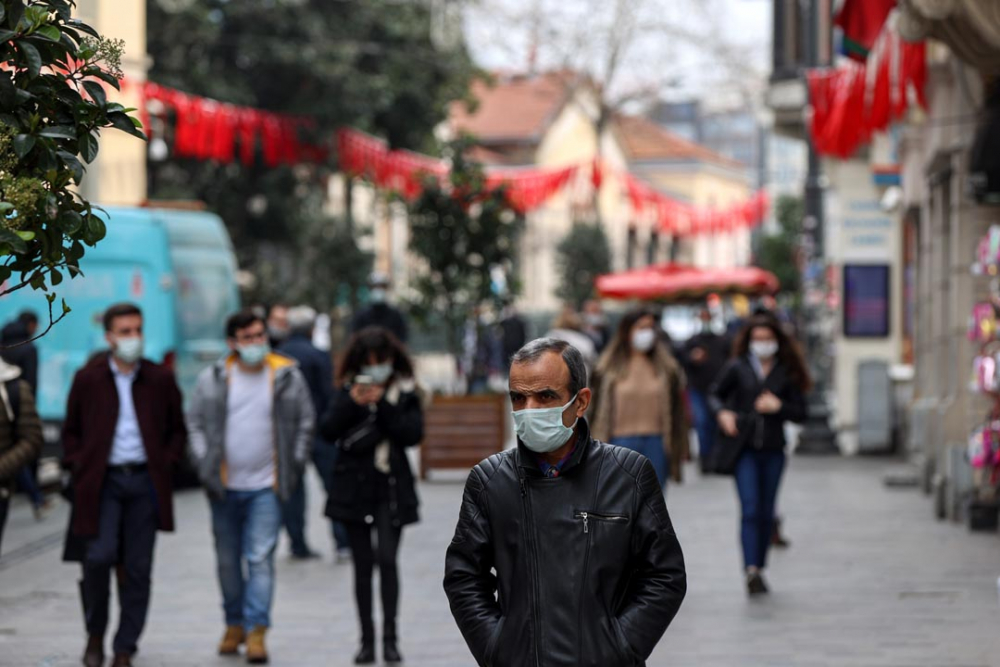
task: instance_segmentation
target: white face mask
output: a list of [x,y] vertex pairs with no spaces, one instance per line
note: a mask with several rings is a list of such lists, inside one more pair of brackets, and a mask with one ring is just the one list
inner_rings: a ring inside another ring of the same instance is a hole
[[386,303],[388,298],[388,294],[386,289],[382,288],[372,288],[370,291],[370,300],[372,303],[379,304]]
[[143,339],[140,335],[135,337],[121,338],[116,339],[113,353],[116,358],[124,363],[129,364],[135,363],[141,359],[143,352]]
[[576,394],[567,404],[561,407],[536,409],[526,409],[513,412],[516,433],[527,448],[536,453],[550,453],[565,445],[572,436],[578,420],[574,420],[573,425],[568,427],[563,424],[563,413],[577,400]]
[[631,340],[631,345],[634,350],[645,353],[651,350],[654,346],[656,342],[656,334],[654,330],[649,328],[643,328],[632,333]]
[[778,343],[775,341],[751,341],[749,347],[750,352],[759,359],[771,359],[777,354],[779,347]]
[[362,366],[361,373],[370,377],[374,383],[380,385],[385,384],[394,373],[394,368],[390,362],[373,365],[366,365]]

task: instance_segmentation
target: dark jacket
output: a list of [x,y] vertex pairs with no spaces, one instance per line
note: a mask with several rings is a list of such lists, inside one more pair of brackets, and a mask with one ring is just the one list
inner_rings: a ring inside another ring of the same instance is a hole
[[[687,376],[689,386],[702,394],[707,395],[729,357],[729,352],[727,342],[723,336],[710,332],[702,332],[691,337],[685,345],[682,357],[684,366]],[[701,362],[694,362],[691,358],[691,354],[694,350],[699,348],[705,352],[706,356]]]
[[386,303],[375,303],[356,314],[351,326],[352,333],[356,333],[362,329],[373,326],[383,327],[393,333],[401,342],[406,343],[408,339],[408,329],[405,319],[400,311]]
[[40,453],[43,443],[41,422],[37,413],[31,390],[27,382],[20,378],[20,369],[0,361],[0,380],[7,392],[17,390],[19,395],[15,398],[8,396],[6,401],[0,400],[0,501],[9,498],[13,490],[16,475],[25,466],[36,460]]
[[308,386],[314,408],[317,415],[322,415],[330,403],[333,387],[333,365],[329,355],[315,347],[305,335],[294,334],[279,347],[277,351],[297,361],[298,367]]
[[678,610],[686,592],[685,565],[653,467],[644,456],[591,439],[585,422],[581,422],[580,444],[558,478],[544,478],[532,453],[521,446],[490,457],[475,467],[468,477],[455,535],[447,552],[444,587],[457,623],[478,665],[504,667],[619,667],[644,665]]
[[[346,387],[337,391],[320,425],[320,433],[326,440],[337,443],[340,452],[333,472],[331,493],[326,506],[326,515],[332,519],[347,522],[371,522],[380,503],[388,502],[394,525],[401,526],[419,521],[418,501],[413,474],[406,453],[406,448],[419,444],[423,438],[423,412],[420,398],[413,382],[392,385],[374,409],[354,403]],[[376,451],[382,443],[388,443],[389,475],[379,472],[376,467]]]
[[0,343],[3,347],[0,356],[7,362],[21,369],[22,373],[21,377],[27,382],[34,396],[37,392],[38,362],[38,352],[34,343],[27,342],[30,338],[25,324],[19,320],[14,320],[3,327],[0,331]]
[[[101,491],[110,455],[119,412],[119,397],[107,353],[98,356],[76,374],[70,390],[62,436],[64,451],[64,464],[71,473],[74,501],[70,530],[75,537],[92,537],[97,535]],[[187,437],[181,395],[172,372],[159,364],[143,359],[140,364],[132,388],[134,404],[156,498],[158,513],[158,529],[171,532],[174,528],[172,500],[172,467],[183,458]]]
[[[730,361],[722,371],[710,391],[709,404],[715,414],[726,408],[743,417],[754,415],[755,430],[750,445],[758,449],[783,450],[786,445],[784,430],[784,421],[803,422],[807,415],[807,407],[803,392],[788,376],[787,370],[781,362],[777,362],[765,379],[761,381],[748,358],[742,357]],[[778,413],[764,415],[756,413],[754,406],[756,399],[767,389],[781,400],[782,406]]]

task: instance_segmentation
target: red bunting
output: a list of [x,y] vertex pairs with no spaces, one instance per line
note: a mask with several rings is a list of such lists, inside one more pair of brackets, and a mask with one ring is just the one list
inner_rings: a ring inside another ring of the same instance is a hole
[[152,83],[147,83],[142,87],[146,101],[157,100],[175,114],[174,156],[231,163],[237,158],[236,144],[239,143],[239,160],[248,165],[253,163],[259,142],[265,164],[270,167],[286,164],[295,164],[306,160],[319,161],[326,159],[328,152],[323,147],[305,146],[299,141],[299,130],[312,124],[309,119],[264,111],[220,102],[207,98],[186,94],[180,91]]
[[848,158],[875,133],[886,129],[893,122],[904,116],[909,106],[911,91],[920,106],[926,108],[926,47],[924,43],[907,43],[887,24],[873,46],[867,63],[847,62],[836,68],[813,69],[808,71],[807,80],[812,116],[808,127],[816,150],[822,154]]

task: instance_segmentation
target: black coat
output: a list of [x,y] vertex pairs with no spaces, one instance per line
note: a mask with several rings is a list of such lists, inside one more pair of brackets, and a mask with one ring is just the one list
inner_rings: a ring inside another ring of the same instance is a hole
[[444,587],[455,619],[477,663],[497,667],[632,667],[644,664],[679,609],[687,589],[684,562],[653,467],[646,458],[632,451],[592,440],[585,422],[581,422],[580,444],[558,478],[544,477],[535,459],[522,445],[493,456],[477,465],[468,477],[455,535],[446,555]]
[[[712,409],[716,414],[723,409],[731,410],[739,416],[754,416],[755,432],[749,444],[758,449],[783,450],[786,445],[784,430],[784,421],[803,422],[807,415],[807,406],[803,392],[788,376],[787,369],[778,361],[763,381],[759,379],[749,359],[742,357],[730,361],[723,369],[710,391],[709,402]],[[756,399],[767,389],[782,401],[782,408],[776,414],[757,414],[754,406]]]
[[[320,425],[320,433],[326,440],[337,443],[340,453],[333,471],[332,490],[327,502],[326,516],[337,521],[372,523],[379,504],[388,502],[394,525],[401,526],[419,521],[418,501],[413,474],[406,453],[406,448],[419,444],[423,438],[423,414],[420,400],[416,392],[402,392],[395,406],[383,398],[374,409],[356,404],[345,388],[337,391]],[[379,443],[390,442],[389,476],[379,472],[375,465],[375,452]]]
[[31,389],[33,395],[37,395],[38,361],[38,350],[34,343],[25,342],[31,338],[24,323],[19,320],[14,320],[3,327],[0,333],[0,343],[4,348],[0,353],[4,361],[21,369],[22,373],[21,377],[27,382]]
[[406,343],[408,339],[408,329],[405,319],[400,311],[387,303],[375,303],[356,314],[351,326],[352,333],[356,333],[362,329],[369,327],[376,326],[387,329],[395,335],[401,342]]
[[329,355],[315,347],[306,336],[294,334],[278,347],[277,351],[296,360],[300,370],[309,388],[316,414],[321,415],[329,405],[333,389],[333,365]]

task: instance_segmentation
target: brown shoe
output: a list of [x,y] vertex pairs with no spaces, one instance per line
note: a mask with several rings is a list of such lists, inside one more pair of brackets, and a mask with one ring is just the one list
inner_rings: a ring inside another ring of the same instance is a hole
[[246,645],[246,653],[247,661],[252,664],[266,664],[269,660],[265,645],[265,635],[267,628],[263,626],[255,626],[247,636]]
[[116,653],[113,661],[111,667],[133,667],[133,663],[131,661],[131,654],[125,653]]
[[81,662],[87,667],[102,667],[104,662],[103,637],[90,636]]
[[239,646],[245,642],[246,636],[243,626],[227,626],[225,634],[219,645],[218,651],[219,655],[234,655],[238,654]]

